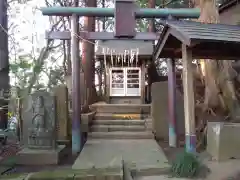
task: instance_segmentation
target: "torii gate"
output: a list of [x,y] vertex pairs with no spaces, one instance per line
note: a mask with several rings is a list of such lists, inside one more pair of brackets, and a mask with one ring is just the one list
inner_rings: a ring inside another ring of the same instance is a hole
[[[136,18],[166,18],[170,16],[178,18],[198,18],[200,14],[200,9],[190,8],[192,9],[154,9],[148,8],[140,9],[136,7],[135,0],[115,0],[115,8],[97,8],[89,7],[85,8],[77,7],[79,5],[75,3],[75,7],[45,7],[41,9],[43,15],[54,16],[72,16],[71,27],[71,32],[67,31],[63,32],[46,32],[46,38],[49,39],[71,40],[71,47],[72,75],[72,90],[73,102],[72,106],[73,110],[72,121],[72,153],[75,154],[81,151],[82,145],[81,139],[80,124],[81,117],[80,96],[80,62],[78,57],[80,53],[79,44],[79,40],[76,34],[87,40],[115,40],[122,39],[145,40],[151,40],[153,41],[158,40],[158,34],[149,32],[140,32],[136,33],[135,29],[136,25]],[[107,32],[78,32],[78,16],[99,17],[115,17],[115,33]]]

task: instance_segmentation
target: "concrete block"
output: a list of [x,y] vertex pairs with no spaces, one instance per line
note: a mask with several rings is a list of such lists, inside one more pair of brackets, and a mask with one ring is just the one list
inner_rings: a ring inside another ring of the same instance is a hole
[[145,121],[141,120],[94,120],[93,123],[95,125],[145,125]]
[[[91,112],[87,113],[82,113],[81,116],[81,132],[89,132],[90,129],[89,128],[92,122],[95,117],[96,112]],[[71,122],[72,122],[72,118],[70,118],[70,127],[72,127]],[[72,117],[72,111],[70,111],[70,117]]]
[[119,119],[123,120],[136,119],[144,119],[148,117],[150,115],[146,114],[144,114],[136,113],[138,114],[134,113],[136,114],[130,113],[132,114],[127,113],[129,114],[119,113],[96,113],[94,119],[97,120],[121,120]]
[[54,165],[58,164],[62,156],[63,157],[65,154],[65,145],[61,145],[56,148],[58,149],[52,150],[42,150],[25,148],[19,152],[17,153],[16,160],[16,164],[21,165]]
[[149,176],[141,176],[136,178],[135,180],[189,180],[191,179],[185,178],[179,178],[169,177],[169,175],[153,175]]
[[145,120],[145,124],[146,130],[151,131],[153,130],[153,124],[152,119],[149,119],[149,118]]
[[77,174],[74,176],[74,180],[95,180],[95,176],[93,175],[81,175]]
[[[151,91],[152,99],[151,110],[151,114],[153,122],[153,131],[155,134],[157,139],[165,139],[167,140],[169,136],[169,125],[168,118],[169,120],[168,107],[168,82],[157,82],[152,84]],[[184,113],[184,105],[183,98],[178,90],[176,92],[176,116],[177,128],[178,132],[181,136],[185,134]]]
[[106,180],[123,180],[123,175],[121,174],[109,174],[106,176]]
[[89,128],[92,122],[92,120],[93,120],[96,113],[94,112],[90,112],[88,113],[83,113],[81,116],[81,132],[89,132]]
[[106,132],[121,131],[134,132],[145,131],[145,126],[141,125],[93,125],[91,128],[92,132]]
[[240,131],[240,123],[234,123],[214,122],[208,122],[207,141],[207,151],[215,160],[220,161],[224,161],[232,158],[236,159],[240,158],[240,152],[239,154],[240,146],[240,137],[239,139]]
[[158,175],[169,174],[170,170],[170,165],[166,163],[166,166],[162,168],[152,167],[145,167],[142,169],[138,169],[133,172],[135,172],[135,176],[137,177],[142,176],[151,176],[155,175],[154,176]]
[[44,171],[33,173],[30,174],[26,180],[51,180],[49,179],[54,180],[74,180],[74,178],[75,172],[73,170],[69,169],[66,169],[62,170],[54,170]]
[[145,114],[149,114],[151,110],[151,105],[147,104],[99,104],[98,103],[90,105],[90,109],[93,111],[96,111],[98,113],[116,113],[133,114],[141,114],[139,113]]
[[150,132],[144,131],[146,132],[125,132],[117,131],[115,132],[93,132],[89,133],[89,138],[98,139],[154,139],[154,135]]
[[111,174],[106,173],[102,174],[95,175],[91,174],[85,175],[80,175],[76,174],[74,177],[74,180],[120,180],[124,179],[122,177],[122,175],[118,174]]

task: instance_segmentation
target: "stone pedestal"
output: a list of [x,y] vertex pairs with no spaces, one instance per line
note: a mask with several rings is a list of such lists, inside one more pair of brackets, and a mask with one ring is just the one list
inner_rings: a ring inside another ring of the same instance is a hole
[[28,145],[29,148],[32,149],[55,149],[56,147],[56,134],[55,130],[47,129],[43,129],[39,130],[34,128],[29,128]]
[[16,164],[21,165],[54,165],[58,164],[60,160],[65,154],[65,145],[61,145],[54,149],[49,150],[39,149],[33,149],[25,148],[19,152],[18,151],[16,159]]
[[[156,82],[152,84],[151,89],[151,95],[152,99],[151,108],[151,112],[153,127],[153,131],[157,139],[161,139],[168,140],[169,138],[169,123],[168,118],[169,120],[168,105],[168,83],[169,82],[166,81],[162,82]],[[183,99],[180,92],[177,89],[176,94],[176,116],[177,120],[176,123],[178,134],[180,136],[185,134],[184,113],[184,104]]]

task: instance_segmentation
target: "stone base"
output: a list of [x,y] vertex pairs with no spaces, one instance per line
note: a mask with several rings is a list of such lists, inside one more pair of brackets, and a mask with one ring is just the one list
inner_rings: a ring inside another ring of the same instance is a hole
[[221,161],[226,161],[230,159],[240,159],[239,148],[240,150],[240,142],[239,135],[240,127],[240,123],[234,123],[214,122],[208,122],[207,127],[207,152],[212,156],[214,160]]
[[25,148],[19,152],[18,151],[16,159],[16,164],[21,165],[54,165],[58,164],[62,156],[63,157],[65,153],[65,145],[61,145],[55,150],[42,150]]

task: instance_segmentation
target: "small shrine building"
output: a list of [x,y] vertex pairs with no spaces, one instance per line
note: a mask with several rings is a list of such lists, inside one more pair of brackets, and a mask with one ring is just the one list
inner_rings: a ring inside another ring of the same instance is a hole
[[129,40],[114,40],[98,41],[98,47],[96,51],[96,57],[104,64],[105,70],[105,91],[106,99],[107,103],[114,104],[144,104],[145,102],[146,71],[147,63],[152,59],[153,47],[153,41]]

